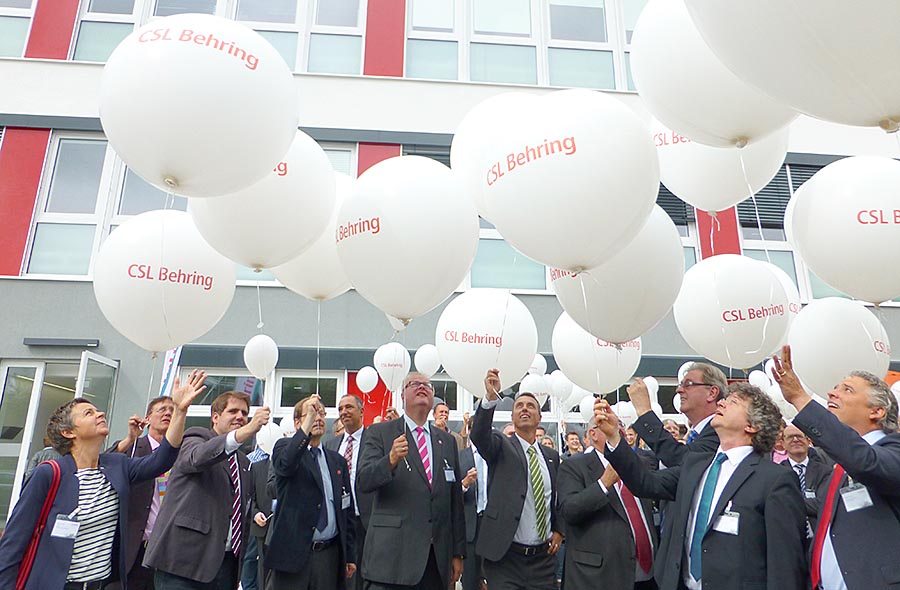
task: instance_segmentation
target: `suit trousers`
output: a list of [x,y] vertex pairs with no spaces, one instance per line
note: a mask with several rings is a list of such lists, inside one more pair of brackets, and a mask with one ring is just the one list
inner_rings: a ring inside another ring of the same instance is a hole
[[127,577],[127,586],[129,590],[154,590],[154,569],[142,566],[143,561],[146,548],[146,541],[143,541],[138,551],[135,562]]
[[339,572],[340,564],[340,545],[336,542],[321,551],[314,551],[310,553],[308,564],[301,572],[296,573],[272,570],[266,590],[334,590],[338,584],[338,576],[346,573]]
[[557,562],[556,556],[548,553],[526,556],[511,549],[497,562],[484,559],[484,570],[489,590],[557,590],[556,576]]
[[[437,565],[433,545],[430,551],[428,560],[422,578],[417,584],[410,586],[405,585],[385,584],[380,583],[369,580],[365,580],[365,590],[446,590],[443,586]],[[397,557],[402,560],[402,555]]]
[[467,542],[467,552],[462,577],[462,586],[463,590],[481,590],[484,577],[482,563],[483,559],[475,553],[475,547],[481,523],[481,516],[476,516],[476,529],[475,536],[471,542]]
[[238,560],[230,550],[224,553],[224,558],[218,572],[212,581],[205,583],[193,580],[156,569],[154,582],[156,590],[236,590],[238,586]]
[[355,528],[356,550],[356,560],[357,570],[353,577],[347,583],[348,590],[364,590],[364,580],[362,568],[362,558],[364,547],[365,536],[366,530],[362,524],[362,519],[357,516]]

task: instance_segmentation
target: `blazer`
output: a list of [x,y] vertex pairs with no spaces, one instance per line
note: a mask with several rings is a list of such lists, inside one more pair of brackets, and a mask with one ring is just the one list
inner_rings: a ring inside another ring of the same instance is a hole
[[[805,590],[808,586],[805,546],[806,535],[805,508],[795,473],[790,469],[763,459],[761,454],[753,452],[741,462],[729,480],[711,513],[710,524],[714,523],[727,507],[739,514],[739,533],[735,535],[718,532],[710,525],[702,540],[702,580],[704,588],[720,590]],[[681,586],[690,514],[693,499],[716,453],[688,452],[682,465],[659,471],[647,470],[624,440],[606,457],[635,496],[672,500],[666,516],[667,522],[655,563],[656,580],[661,590],[675,590]]]
[[263,538],[265,537],[269,527],[269,523],[262,527],[256,524],[254,518],[257,512],[262,512],[266,517],[270,517],[272,513],[272,499],[267,490],[267,482],[270,463],[270,458],[250,464],[250,476],[252,484],[250,491],[250,498],[251,506],[249,515],[250,521],[250,535]]
[[[71,561],[75,540],[52,537],[51,533],[58,516],[70,514],[78,504],[79,481],[75,475],[76,465],[71,453],[58,458],[61,474],[59,487],[37,550],[35,564],[26,583],[29,590],[48,590],[63,588]],[[174,463],[179,451],[164,440],[155,454],[134,459],[122,454],[102,453],[99,459],[99,466],[117,494],[119,500],[118,521],[113,544],[113,579],[121,579],[123,589],[129,565],[122,547],[122,536],[128,525],[128,510],[131,500],[131,483],[149,480],[168,470]],[[14,588],[23,555],[30,541],[52,479],[52,468],[48,465],[39,465],[26,482],[0,541],[0,588]]]
[[[809,403],[791,422],[812,438],[816,445],[821,447],[848,472],[842,479],[841,488],[849,484],[848,474],[856,482],[865,486],[874,505],[848,513],[838,496],[833,503],[831,518],[831,541],[848,590],[896,589],[900,583],[900,489],[900,433],[889,434],[873,445],[869,445],[856,431],[841,422],[825,408],[815,403]],[[831,473],[829,477],[817,490],[821,521]]]
[[[637,558],[634,538],[625,509],[615,488],[611,488],[605,494],[598,482],[606,469],[595,451],[568,459],[560,465],[558,477],[559,497],[559,511],[566,524],[566,547],[565,584],[568,590],[595,589],[600,579],[607,588],[630,588],[634,587]],[[647,499],[637,499],[639,508],[646,520],[652,545],[658,549],[659,543],[653,521],[652,505]]]
[[[833,470],[833,465],[809,455],[805,476],[807,491],[811,491],[818,496],[818,491],[820,487],[824,485],[826,489],[822,491],[823,499],[827,491],[827,485]],[[815,531],[817,526],[819,505],[817,497],[808,497],[804,495],[804,502],[806,506],[806,514],[812,530]],[[796,473],[791,466],[790,458],[780,463],[786,466]]]
[[[360,454],[357,475],[357,491],[372,494],[372,507],[362,560],[365,579],[382,584],[415,585],[422,579],[432,545],[443,586],[449,586],[451,561],[454,556],[465,557],[465,525],[458,454],[455,441],[450,434],[435,428],[430,428],[432,455],[432,485],[429,486],[416,443],[402,418],[369,426]],[[392,470],[390,466],[389,455],[394,439],[405,432],[411,452]],[[446,472],[452,472],[452,478],[447,478]]]
[[652,411],[640,416],[632,425],[636,432],[647,444],[665,466],[670,468],[680,465],[691,451],[704,453],[715,452],[719,446],[719,437],[709,422],[693,441],[688,444],[683,444],[675,440],[663,427],[662,420]]
[[[483,482],[477,480],[468,490],[463,492],[463,498],[465,518],[466,536],[466,542],[471,543],[475,542],[477,526],[477,516],[476,512],[477,504],[477,490],[479,485],[483,485]],[[466,448],[459,451],[459,465],[461,480],[464,479],[467,473],[470,469],[475,468],[474,454],[472,448]]]
[[[325,491],[321,471],[317,462],[308,448],[310,437],[299,428],[291,438],[278,440],[274,447],[271,462],[274,473],[278,502],[272,525],[272,537],[278,541],[271,544],[265,554],[265,568],[292,573],[298,573],[307,567],[312,549],[312,541],[321,507],[325,501]],[[344,574],[347,563],[356,563],[355,546],[355,512],[351,497],[346,509],[342,505],[342,496],[350,494],[350,479],[346,461],[336,452],[323,448],[332,486],[330,492],[333,498],[340,551],[339,573]],[[343,588],[347,577],[338,574],[339,587]]]
[[[494,408],[486,409],[479,404],[474,416],[470,437],[489,467],[488,499],[481,523],[481,527],[475,551],[489,561],[499,561],[507,552],[516,533],[530,482],[526,457],[521,445],[514,434],[508,437],[492,428]],[[552,449],[538,445],[544,456],[550,475],[551,484],[550,523],[552,531],[562,531],[562,523],[557,520],[557,473],[560,463],[559,455]]]
[[[372,494],[362,493],[357,486],[354,501],[359,513],[359,519],[365,529],[367,528],[372,508]],[[338,453],[344,437],[343,436],[335,437],[330,439],[323,444],[324,448],[331,450]],[[367,428],[363,428],[360,438],[360,450],[357,456],[357,463],[359,463],[362,453],[362,447],[365,442]],[[358,474],[360,465],[356,465],[356,473]]]
[[[206,584],[213,580],[220,569],[226,549],[225,545],[229,531],[234,497],[225,445],[227,434],[217,435],[211,428],[193,427],[185,431],[181,452],[168,478],[166,495],[145,553],[144,565]],[[236,453],[239,466],[241,495],[242,533],[241,554],[246,546],[249,532],[248,520],[250,487],[249,460],[239,449]],[[243,560],[238,554],[238,571]]]

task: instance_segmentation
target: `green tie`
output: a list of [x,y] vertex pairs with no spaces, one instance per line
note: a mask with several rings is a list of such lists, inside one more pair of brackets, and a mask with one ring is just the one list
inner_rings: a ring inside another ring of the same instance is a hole
[[712,506],[712,502],[722,462],[727,459],[727,455],[720,452],[715,458],[710,467],[709,472],[703,486],[697,510],[694,529],[691,542],[690,555],[691,559],[690,570],[691,576],[696,580],[700,581],[702,572],[701,562],[702,546],[702,540],[708,528],[710,513]]
[[529,471],[534,499],[538,533],[542,541],[548,539],[547,507],[544,495],[544,482],[538,462],[537,453],[533,446],[528,448],[528,457]]

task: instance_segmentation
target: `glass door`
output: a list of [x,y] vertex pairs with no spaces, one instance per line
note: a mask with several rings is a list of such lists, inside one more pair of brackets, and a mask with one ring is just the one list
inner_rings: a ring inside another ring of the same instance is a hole
[[107,422],[112,424],[112,416],[114,396],[116,385],[119,362],[87,351],[83,351],[79,368],[75,391],[75,397],[83,397],[89,401],[96,407],[107,414]]

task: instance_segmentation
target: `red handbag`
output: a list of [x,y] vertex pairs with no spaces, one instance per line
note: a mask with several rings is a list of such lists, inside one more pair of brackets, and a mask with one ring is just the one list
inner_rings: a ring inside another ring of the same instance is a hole
[[18,590],[25,590],[25,584],[31,572],[36,556],[39,543],[44,530],[60,483],[61,475],[59,463],[54,460],[42,462],[51,466],[53,473],[50,488],[46,497],[31,539],[20,564],[15,588]]

